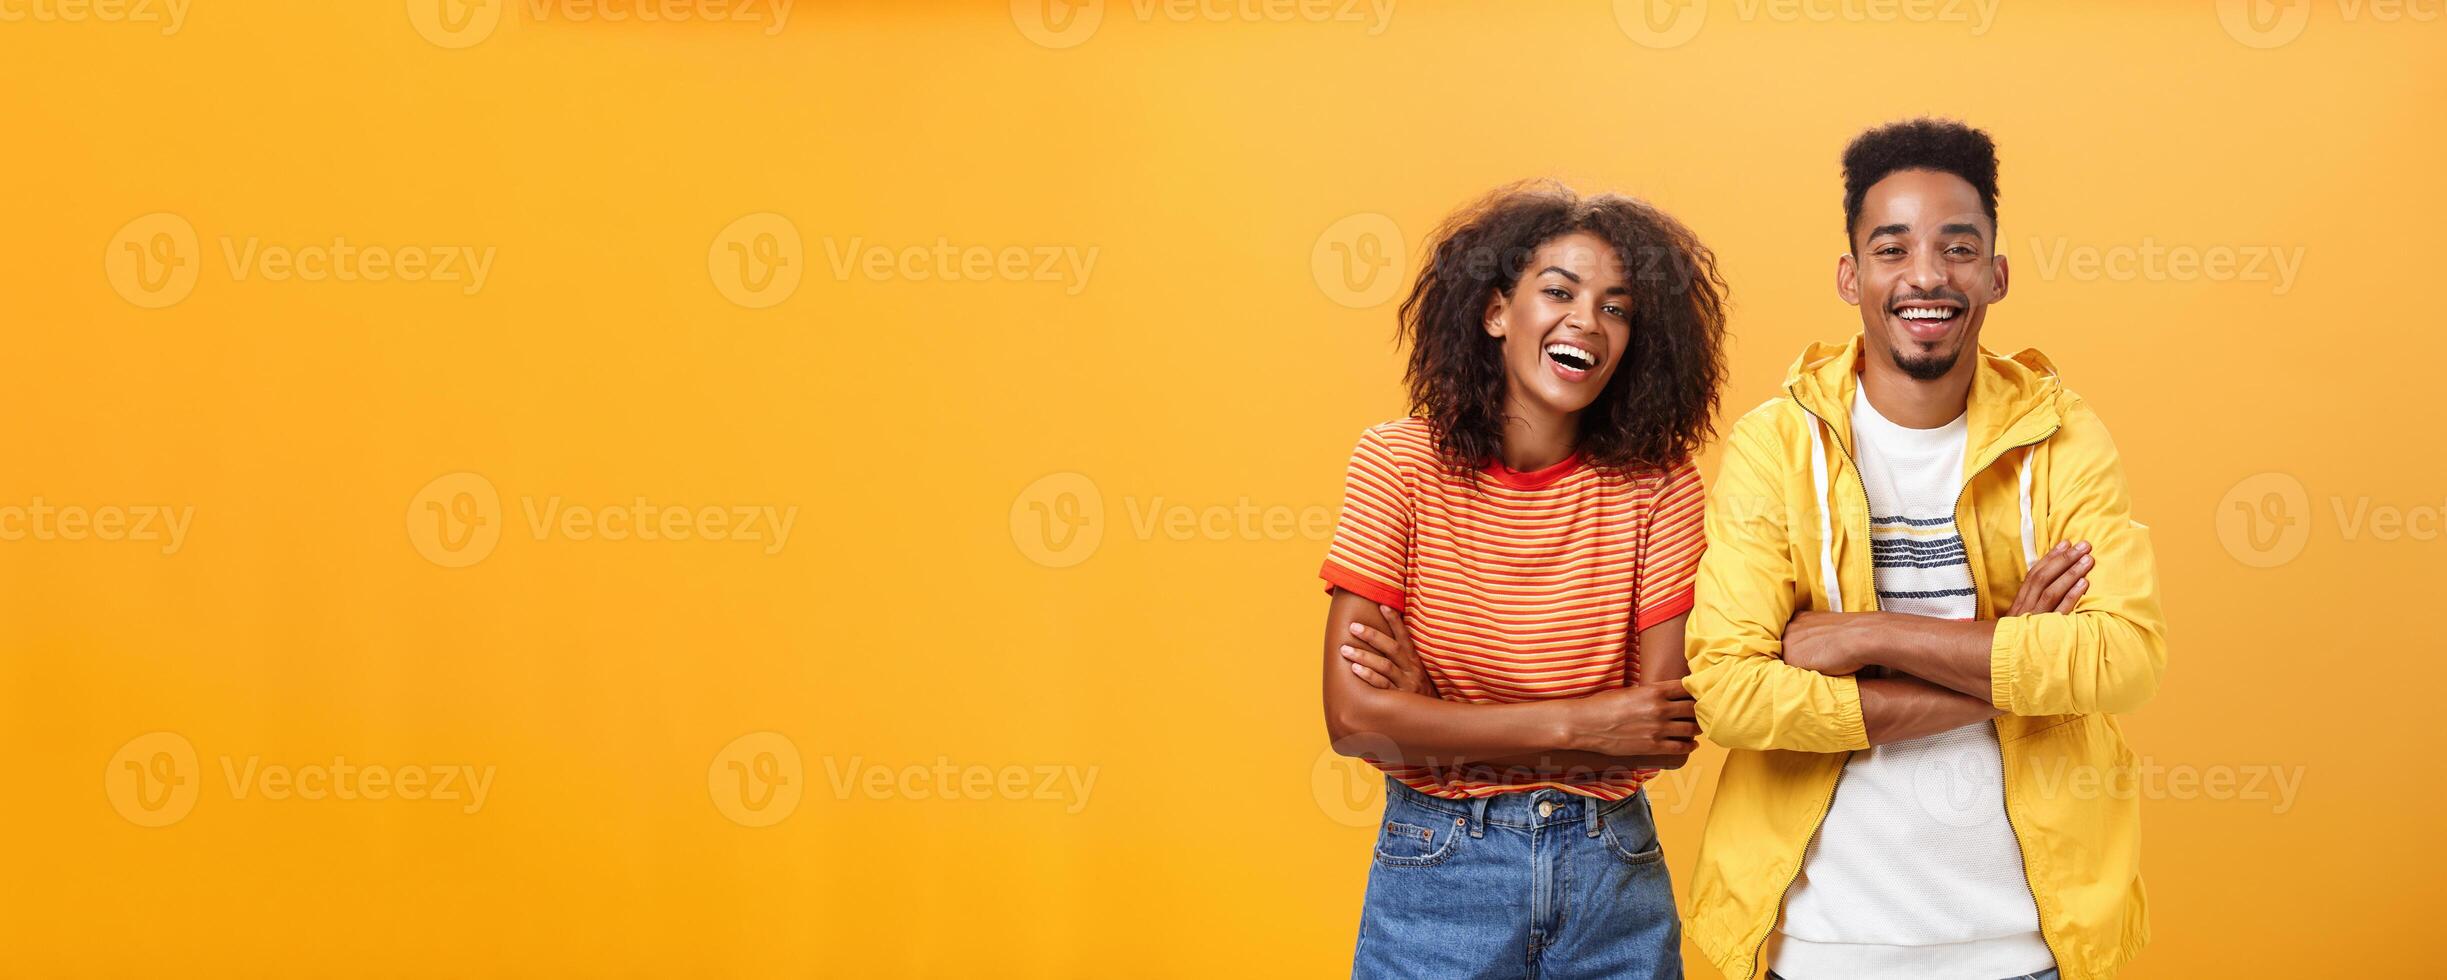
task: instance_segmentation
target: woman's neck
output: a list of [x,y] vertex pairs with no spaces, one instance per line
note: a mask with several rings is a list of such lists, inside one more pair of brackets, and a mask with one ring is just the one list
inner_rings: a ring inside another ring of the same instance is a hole
[[1557,415],[1530,410],[1516,403],[1507,414],[1500,453],[1502,464],[1517,472],[1532,472],[1560,463],[1571,455],[1577,444],[1577,414]]

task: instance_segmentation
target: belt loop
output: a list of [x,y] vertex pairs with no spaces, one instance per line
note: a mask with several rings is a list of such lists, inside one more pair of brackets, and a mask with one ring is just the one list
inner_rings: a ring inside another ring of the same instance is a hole
[[1586,813],[1586,836],[1593,839],[1599,837],[1603,824],[1601,809],[1608,802],[1595,798],[1584,798],[1584,804],[1587,808]]
[[1471,801],[1470,836],[1475,839],[1483,838],[1487,819],[1487,813],[1489,805],[1489,796],[1478,796]]

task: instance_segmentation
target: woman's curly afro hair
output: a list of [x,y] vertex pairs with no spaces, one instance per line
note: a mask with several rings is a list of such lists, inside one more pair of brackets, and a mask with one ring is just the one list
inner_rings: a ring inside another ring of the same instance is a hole
[[1400,335],[1410,350],[1405,376],[1413,413],[1429,420],[1446,466],[1473,471],[1499,458],[1504,428],[1507,378],[1500,340],[1482,329],[1489,298],[1512,293],[1536,249],[1558,237],[1585,231],[1612,245],[1631,281],[1629,345],[1604,390],[1580,416],[1577,450],[1593,466],[1624,470],[1668,467],[1691,458],[1711,435],[1721,382],[1726,292],[1712,253],[1683,224],[1644,202],[1614,194],[1584,197],[1556,181],[1533,181],[1501,188],[1450,217],[1436,230],[1426,261],[1400,310]]

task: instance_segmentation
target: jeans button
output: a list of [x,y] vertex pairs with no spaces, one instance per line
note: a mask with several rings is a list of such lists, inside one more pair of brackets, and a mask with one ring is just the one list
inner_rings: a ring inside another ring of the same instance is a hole
[[1547,818],[1551,817],[1557,808],[1557,804],[1552,801],[1542,801],[1538,807],[1539,815],[1543,818]]

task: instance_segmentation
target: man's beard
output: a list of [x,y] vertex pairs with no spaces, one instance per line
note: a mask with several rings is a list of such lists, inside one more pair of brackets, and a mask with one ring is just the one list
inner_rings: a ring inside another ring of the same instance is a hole
[[1944,377],[1954,368],[1960,357],[1960,349],[1941,354],[1930,354],[1915,358],[1908,357],[1900,347],[1892,350],[1892,358],[1897,367],[1916,381],[1931,382]]

